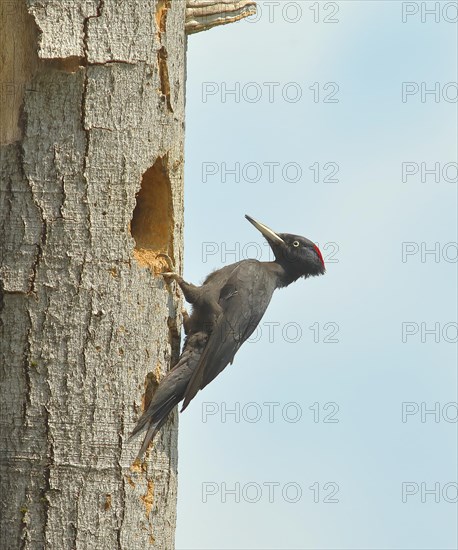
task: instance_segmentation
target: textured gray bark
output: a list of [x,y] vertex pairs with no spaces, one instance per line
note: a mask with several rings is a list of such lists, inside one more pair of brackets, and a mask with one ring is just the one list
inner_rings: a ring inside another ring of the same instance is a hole
[[[124,2],[56,1],[28,1],[28,12],[21,2],[2,3],[3,32],[11,28],[10,39],[10,79],[15,91],[14,101],[3,96],[0,198],[0,277],[2,289],[0,307],[0,393],[1,549],[106,549],[173,548],[176,508],[177,456],[177,414],[173,415],[144,462],[132,464],[141,441],[126,445],[126,439],[142,409],[142,401],[179,351],[178,320],[179,303],[157,273],[161,266],[156,253],[167,252],[180,269],[182,256],[185,26],[185,2],[128,0]],[[11,113],[14,106],[22,108],[17,122]],[[19,65],[18,59],[35,59],[41,59]],[[8,71],[3,65],[2,86]]]

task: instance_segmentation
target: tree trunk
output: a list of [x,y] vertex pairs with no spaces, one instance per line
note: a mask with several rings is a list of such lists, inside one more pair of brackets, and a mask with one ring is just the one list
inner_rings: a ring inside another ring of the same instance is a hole
[[144,406],[143,400],[179,352],[177,301],[157,273],[162,267],[158,252],[170,254],[179,270],[182,259],[185,26],[185,3],[161,1],[99,2],[83,0],[72,2],[2,2],[2,70],[0,243],[1,247],[0,363],[1,549],[116,549],[173,548],[176,508],[177,458],[177,414],[167,424],[144,462],[132,465],[141,440],[125,443]]
[[134,460],[141,441],[125,442],[161,377],[179,356],[180,301],[159,276],[166,264],[160,253],[170,256],[180,271],[183,252],[183,166],[186,30],[189,34],[234,21],[255,12],[252,0],[110,0],[17,0],[0,3],[0,164],[0,549],[172,549],[174,545],[177,473],[177,412],[173,413],[141,463]]

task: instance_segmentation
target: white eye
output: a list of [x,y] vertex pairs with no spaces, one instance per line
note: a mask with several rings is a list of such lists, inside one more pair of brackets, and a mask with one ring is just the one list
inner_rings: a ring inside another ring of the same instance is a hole
[[297,241],[294,241],[293,244],[294,247],[299,247],[300,245],[301,244]]

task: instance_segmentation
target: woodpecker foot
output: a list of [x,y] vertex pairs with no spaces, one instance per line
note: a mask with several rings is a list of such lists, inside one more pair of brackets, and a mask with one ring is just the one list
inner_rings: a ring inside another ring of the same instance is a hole
[[175,272],[176,270],[173,261],[170,257],[170,256],[164,253],[159,253],[158,256],[164,258],[166,261],[170,272]]
[[190,322],[190,317],[186,309],[183,309],[181,313],[182,313],[182,319],[185,335],[187,335],[190,330],[191,327]]
[[186,309],[182,309],[182,316],[184,321],[188,321],[190,317]]
[[161,274],[165,279],[169,279],[171,282],[172,280],[179,281],[181,278],[181,276],[174,272],[162,272]]

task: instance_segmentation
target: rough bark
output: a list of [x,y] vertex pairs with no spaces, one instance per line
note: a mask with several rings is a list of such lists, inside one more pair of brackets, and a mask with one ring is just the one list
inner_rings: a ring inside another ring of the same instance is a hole
[[124,1],[2,2],[2,76],[0,216],[0,395],[1,549],[102,549],[173,548],[176,506],[177,448],[177,417],[175,413],[142,463],[132,463],[141,441],[125,442],[150,392],[179,351],[177,301],[158,274],[161,267],[157,252],[169,253],[180,270],[182,256],[185,26],[185,2],[128,0]]

